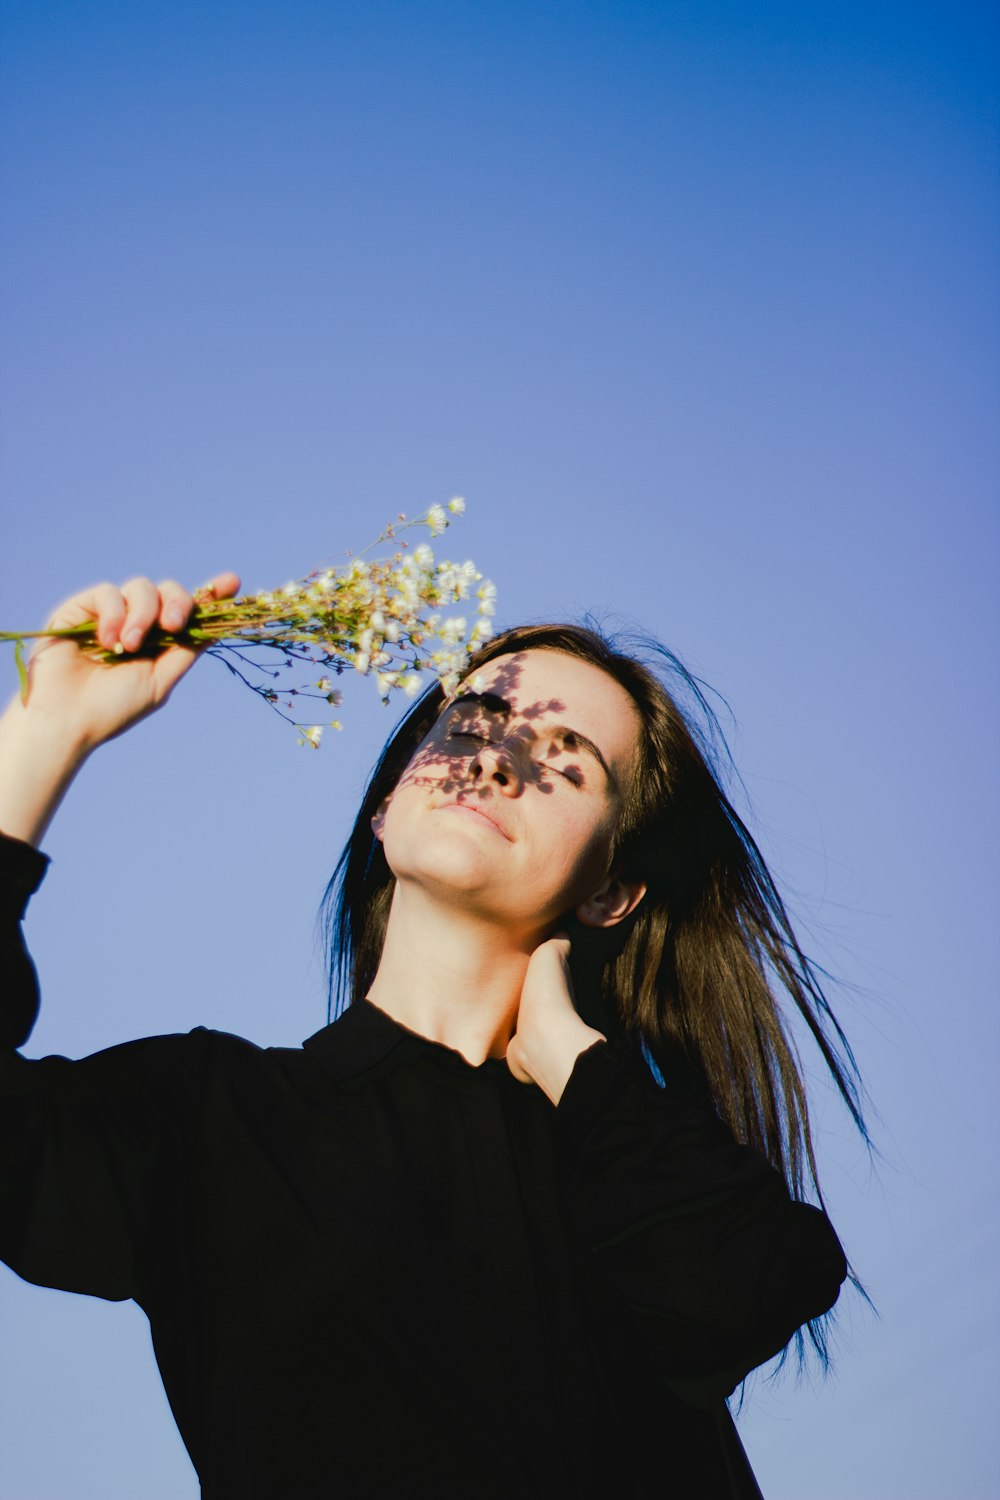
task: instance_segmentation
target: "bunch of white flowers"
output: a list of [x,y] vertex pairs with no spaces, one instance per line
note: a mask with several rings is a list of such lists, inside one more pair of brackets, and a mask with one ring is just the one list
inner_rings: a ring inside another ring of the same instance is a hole
[[[337,707],[343,695],[332,683],[348,669],[374,679],[384,703],[395,689],[414,697],[424,685],[424,672],[435,673],[449,693],[456,686],[470,654],[492,635],[497,591],[472,563],[437,562],[426,542],[410,549],[404,540],[390,557],[367,556],[409,528],[426,526],[433,538],[465,511],[465,501],[457,497],[410,522],[401,514],[370,548],[341,567],[319,570],[280,589],[219,601],[201,593],[187,629],[172,634],[158,630],[151,632],[145,649],[155,652],[175,643],[198,644],[217,657],[297,730],[299,745],[318,748],[325,727],[342,728],[337,718],[323,723],[301,722],[299,700],[306,697]],[[124,659],[99,647],[91,622],[66,631],[0,632],[0,641],[13,641],[24,695],[28,691],[23,652],[26,639],[49,635],[71,637],[97,659],[111,663]],[[307,662],[321,674],[305,686],[285,688],[279,678],[296,662]],[[469,600],[477,615],[470,627],[468,615],[443,612]],[[277,668],[258,657],[261,647],[284,658]]]

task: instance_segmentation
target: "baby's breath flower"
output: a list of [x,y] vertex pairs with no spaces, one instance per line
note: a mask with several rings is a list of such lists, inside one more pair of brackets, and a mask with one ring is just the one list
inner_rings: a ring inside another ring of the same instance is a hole
[[450,644],[456,644],[466,635],[467,623],[465,617],[453,617],[443,621],[438,631],[439,638]]
[[[147,639],[147,649],[169,649],[178,639],[219,658],[297,730],[298,744],[318,749],[324,726],[303,726],[294,715],[296,697],[312,697],[335,707],[343,699],[332,680],[350,668],[360,675],[372,675],[383,699],[397,689],[412,698],[425,686],[422,671],[430,667],[452,692],[471,652],[493,633],[487,618],[495,612],[496,591],[472,563],[437,562],[426,541],[409,550],[404,542],[392,556],[353,556],[340,567],[327,566],[275,591],[266,590],[234,599],[216,600],[208,591],[201,591],[186,630],[165,635],[154,627]],[[102,649],[90,621],[70,629],[34,632],[0,632],[0,641],[12,641],[24,700],[29,689],[24,643],[35,635],[73,638],[84,651],[104,664],[130,658]],[[386,529],[376,546],[395,537],[405,527],[423,525],[435,536],[465,511],[464,499],[457,497],[410,523],[403,517]],[[475,593],[477,616],[470,631],[466,617],[442,612]],[[281,668],[305,663],[306,686],[285,686]],[[259,653],[276,651],[282,659],[273,670],[273,659]],[[255,683],[250,672],[266,680]]]

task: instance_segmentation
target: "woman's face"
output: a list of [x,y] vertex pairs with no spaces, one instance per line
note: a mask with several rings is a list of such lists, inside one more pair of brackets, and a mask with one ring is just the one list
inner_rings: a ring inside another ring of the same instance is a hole
[[638,711],[629,693],[601,669],[562,652],[542,648],[497,657],[464,681],[415,753],[374,826],[397,882],[415,884],[436,899],[484,919],[506,925],[513,936],[536,942],[571,912],[594,925],[606,925],[591,898],[609,888],[611,846],[629,776],[633,774],[640,726]]

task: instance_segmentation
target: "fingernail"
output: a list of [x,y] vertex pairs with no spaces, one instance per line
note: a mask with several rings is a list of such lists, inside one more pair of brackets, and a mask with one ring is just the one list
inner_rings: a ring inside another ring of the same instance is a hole
[[136,628],[132,628],[125,632],[122,638],[123,645],[129,649],[135,649],[139,644],[143,635],[140,630]]
[[162,622],[164,628],[171,631],[175,630],[181,626],[183,622],[183,616],[180,610],[174,608],[164,611]]

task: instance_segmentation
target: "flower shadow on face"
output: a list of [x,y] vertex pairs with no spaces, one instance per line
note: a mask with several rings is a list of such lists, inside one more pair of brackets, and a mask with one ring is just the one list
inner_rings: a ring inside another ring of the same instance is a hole
[[[524,702],[519,690],[526,653],[522,652],[471,672],[445,702],[435,722],[406,767],[395,788],[424,787],[465,800],[491,798],[501,789],[505,795],[521,795],[528,787],[549,796],[555,791],[548,763],[559,757],[561,774],[584,777],[585,766],[567,760],[565,750],[552,741],[541,759],[535,747],[543,742],[535,726],[542,719],[565,711],[566,703],[555,697]],[[490,770],[481,762],[486,751]]]

